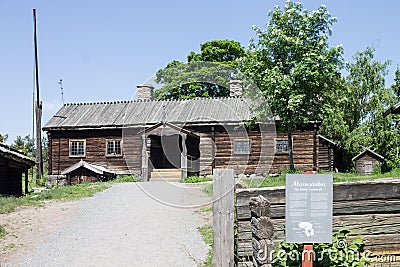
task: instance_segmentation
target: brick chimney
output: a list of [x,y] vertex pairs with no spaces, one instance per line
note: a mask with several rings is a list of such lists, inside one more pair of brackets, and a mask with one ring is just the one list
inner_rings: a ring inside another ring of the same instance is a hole
[[137,100],[140,101],[146,101],[153,100],[154,96],[154,89],[153,85],[149,84],[141,84],[137,85]]
[[243,82],[240,80],[232,80],[229,82],[230,88],[230,96],[233,97],[238,96],[242,96],[243,94]]

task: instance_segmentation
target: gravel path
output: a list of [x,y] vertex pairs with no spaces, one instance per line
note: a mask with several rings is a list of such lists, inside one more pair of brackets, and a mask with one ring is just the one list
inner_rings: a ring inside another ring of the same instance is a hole
[[[90,198],[84,199],[78,202],[79,209],[74,218],[58,231],[48,237],[47,242],[42,244],[26,258],[12,264],[11,266],[141,266],[196,266],[206,259],[208,248],[196,228],[204,223],[200,215],[192,209],[178,208],[163,204],[162,202],[186,206],[205,203],[208,199],[199,187],[188,190],[165,183],[125,183],[116,185]],[[157,194],[158,201],[148,195]]]

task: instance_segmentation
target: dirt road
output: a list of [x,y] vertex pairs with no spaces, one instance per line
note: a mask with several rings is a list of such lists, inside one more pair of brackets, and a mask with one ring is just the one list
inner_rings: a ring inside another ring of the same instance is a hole
[[[0,224],[4,224],[7,219],[9,224],[17,219],[15,237],[14,248],[8,248],[9,252],[3,254],[0,265],[5,266],[196,266],[206,259],[208,248],[196,228],[204,224],[204,220],[200,214],[191,209],[184,207],[207,203],[210,199],[198,188],[183,188],[178,184],[174,185],[162,183],[131,183],[117,184],[93,197],[70,203],[51,203],[46,209],[27,208],[16,213],[0,216]],[[27,221],[26,225],[20,223],[17,218]],[[14,238],[8,235],[7,239]]]

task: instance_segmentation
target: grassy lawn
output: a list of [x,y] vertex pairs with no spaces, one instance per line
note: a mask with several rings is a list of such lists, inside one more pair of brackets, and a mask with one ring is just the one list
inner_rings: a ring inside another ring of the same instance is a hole
[[186,183],[195,183],[208,182],[213,180],[212,178],[208,177],[191,176],[189,176],[181,182]]
[[212,225],[208,224],[205,225],[200,227],[198,227],[198,230],[202,236],[205,243],[210,246],[210,248],[208,252],[206,262],[205,262],[199,266],[211,267],[212,265],[212,258],[213,250],[212,246],[213,242],[213,232]]
[[[348,182],[365,181],[378,179],[383,178],[400,178],[400,169],[395,169],[386,173],[379,173],[368,175],[360,175],[353,173],[346,173],[324,172],[319,172],[324,174],[329,173],[333,174],[334,179],[334,183],[343,182]],[[285,186],[285,179],[286,173],[284,173],[275,177],[268,177],[264,179],[247,179],[243,181],[251,188],[262,187],[268,187]]]
[[135,182],[139,180],[135,177],[131,176],[123,176],[107,182],[102,182],[83,184],[74,185],[61,187],[55,187],[51,189],[43,191],[39,193],[35,193],[28,195],[20,197],[0,197],[0,214],[10,213],[16,210],[16,208],[23,206],[44,206],[46,200],[71,201],[91,196],[108,188],[114,183],[129,182]]

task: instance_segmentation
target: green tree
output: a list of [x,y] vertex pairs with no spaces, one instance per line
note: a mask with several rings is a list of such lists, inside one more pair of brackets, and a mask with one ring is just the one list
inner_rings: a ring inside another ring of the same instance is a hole
[[312,11],[305,10],[301,4],[287,1],[282,10],[278,5],[269,14],[270,19],[264,30],[254,26],[257,38],[250,43],[250,49],[239,62],[239,68],[255,82],[268,102],[273,114],[281,118],[281,126],[288,131],[289,156],[290,168],[294,169],[292,146],[292,132],[297,125],[316,120],[321,120],[324,114],[329,111],[336,90],[341,81],[340,70],[343,66],[343,50],[341,46],[332,47],[328,46],[328,38],[331,34],[331,25],[337,20],[330,15],[325,6]]
[[203,43],[200,46],[201,53],[190,52],[187,58],[188,62],[216,62],[228,66],[235,68],[237,67],[237,60],[244,55],[245,51],[239,42],[234,41],[230,40],[214,40]]
[[377,152],[384,156],[388,165],[393,165],[398,155],[399,134],[398,130],[399,124],[399,120],[397,116],[391,115],[385,118],[383,116],[384,111],[397,102],[396,89],[397,80],[391,88],[385,88],[385,77],[388,73],[387,68],[390,64],[390,61],[380,62],[374,59],[375,49],[368,47],[365,51],[357,52],[353,58],[355,62],[347,66],[349,73],[346,79],[349,87],[348,96],[349,100],[346,109],[348,115],[345,117],[349,134],[345,143],[346,148],[353,156],[365,147],[370,147],[377,150]]
[[400,99],[400,70],[398,66],[395,73],[395,76],[394,83],[391,87],[392,89],[395,93],[397,98]]
[[13,142],[11,145],[12,148],[23,152],[24,153],[28,155],[33,156],[35,152],[35,144],[34,139],[29,135],[24,136],[26,137],[17,136],[17,137]]
[[[244,55],[244,49],[239,42],[229,40],[214,40],[200,44],[201,52],[199,53],[191,52],[187,58],[187,63],[177,61],[173,61],[164,68],[157,72],[155,81],[164,85],[161,89],[156,91],[156,98],[161,99],[182,99],[200,97],[220,97],[229,95],[229,90],[226,85],[232,77],[232,68],[237,68],[237,59]],[[210,64],[206,62],[212,62],[215,64]]]

